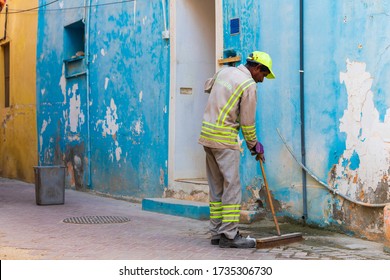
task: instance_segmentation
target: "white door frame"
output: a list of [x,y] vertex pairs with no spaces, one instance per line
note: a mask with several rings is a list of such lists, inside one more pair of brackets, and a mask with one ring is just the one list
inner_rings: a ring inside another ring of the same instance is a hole
[[[176,48],[177,44],[177,24],[176,20],[177,16],[176,4],[178,0],[170,0],[169,10],[170,42],[170,81],[169,92],[170,96],[169,107],[169,130],[168,153],[168,186],[171,187],[175,179],[175,173],[174,175],[175,165],[175,117],[176,113],[175,106],[176,105],[175,98],[177,77],[176,76],[177,54]],[[216,56],[215,69],[219,69],[218,59],[223,57],[223,23],[222,0],[215,0],[215,20],[216,48],[215,52]]]

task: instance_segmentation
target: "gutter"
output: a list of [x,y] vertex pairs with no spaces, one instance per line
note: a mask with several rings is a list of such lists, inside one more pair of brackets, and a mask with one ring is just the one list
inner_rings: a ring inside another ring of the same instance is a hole
[[[305,108],[304,77],[304,0],[299,0],[299,37],[300,59],[300,111],[301,133],[301,149],[302,165],[306,166],[305,127]],[[302,169],[302,184],[303,188],[302,192],[303,196],[303,213],[302,218],[304,222],[308,219],[307,206],[307,182],[306,173],[305,169]]]
[[92,177],[91,166],[91,146],[90,123],[90,76],[89,72],[90,64],[90,26],[91,12],[92,0],[89,0],[89,9],[87,13],[87,0],[85,0],[84,8],[85,10],[85,28],[86,32],[85,37],[86,37],[85,52],[86,74],[86,85],[87,111],[87,156],[88,164],[87,162],[88,174],[87,187],[91,189],[92,187],[92,180],[91,175]]

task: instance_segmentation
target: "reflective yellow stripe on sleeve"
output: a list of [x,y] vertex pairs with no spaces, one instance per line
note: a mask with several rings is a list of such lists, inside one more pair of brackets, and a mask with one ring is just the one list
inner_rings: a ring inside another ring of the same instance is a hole
[[257,139],[256,134],[256,128],[253,124],[252,126],[241,126],[242,132],[244,137],[246,141],[252,141]]

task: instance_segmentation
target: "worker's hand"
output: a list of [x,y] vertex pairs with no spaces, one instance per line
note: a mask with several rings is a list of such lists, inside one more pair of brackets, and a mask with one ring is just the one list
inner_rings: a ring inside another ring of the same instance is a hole
[[263,145],[259,142],[257,142],[255,146],[251,149],[251,155],[256,155],[256,159],[257,161],[262,160],[262,162],[265,162],[264,152],[264,148]]
[[265,160],[264,153],[262,154],[257,154],[256,158],[256,162],[257,161],[261,160],[264,164],[265,162]]

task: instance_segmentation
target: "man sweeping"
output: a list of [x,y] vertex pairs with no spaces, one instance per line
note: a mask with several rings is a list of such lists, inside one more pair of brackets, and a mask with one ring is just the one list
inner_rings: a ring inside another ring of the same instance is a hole
[[246,144],[252,155],[256,155],[256,160],[265,161],[263,145],[257,140],[255,121],[257,97],[257,83],[263,82],[264,78],[274,79],[275,75],[272,71],[272,59],[267,53],[255,51],[247,57],[245,65],[224,68],[216,73],[213,78],[207,80],[205,84],[205,92],[210,94],[205,110],[199,142],[203,146],[206,153],[206,165],[209,188],[210,208],[210,218],[211,244],[224,248],[252,248],[256,246],[255,240],[251,238],[244,238],[239,234],[238,227],[242,194],[239,171],[239,165],[240,155],[238,139],[239,128],[241,128]]

